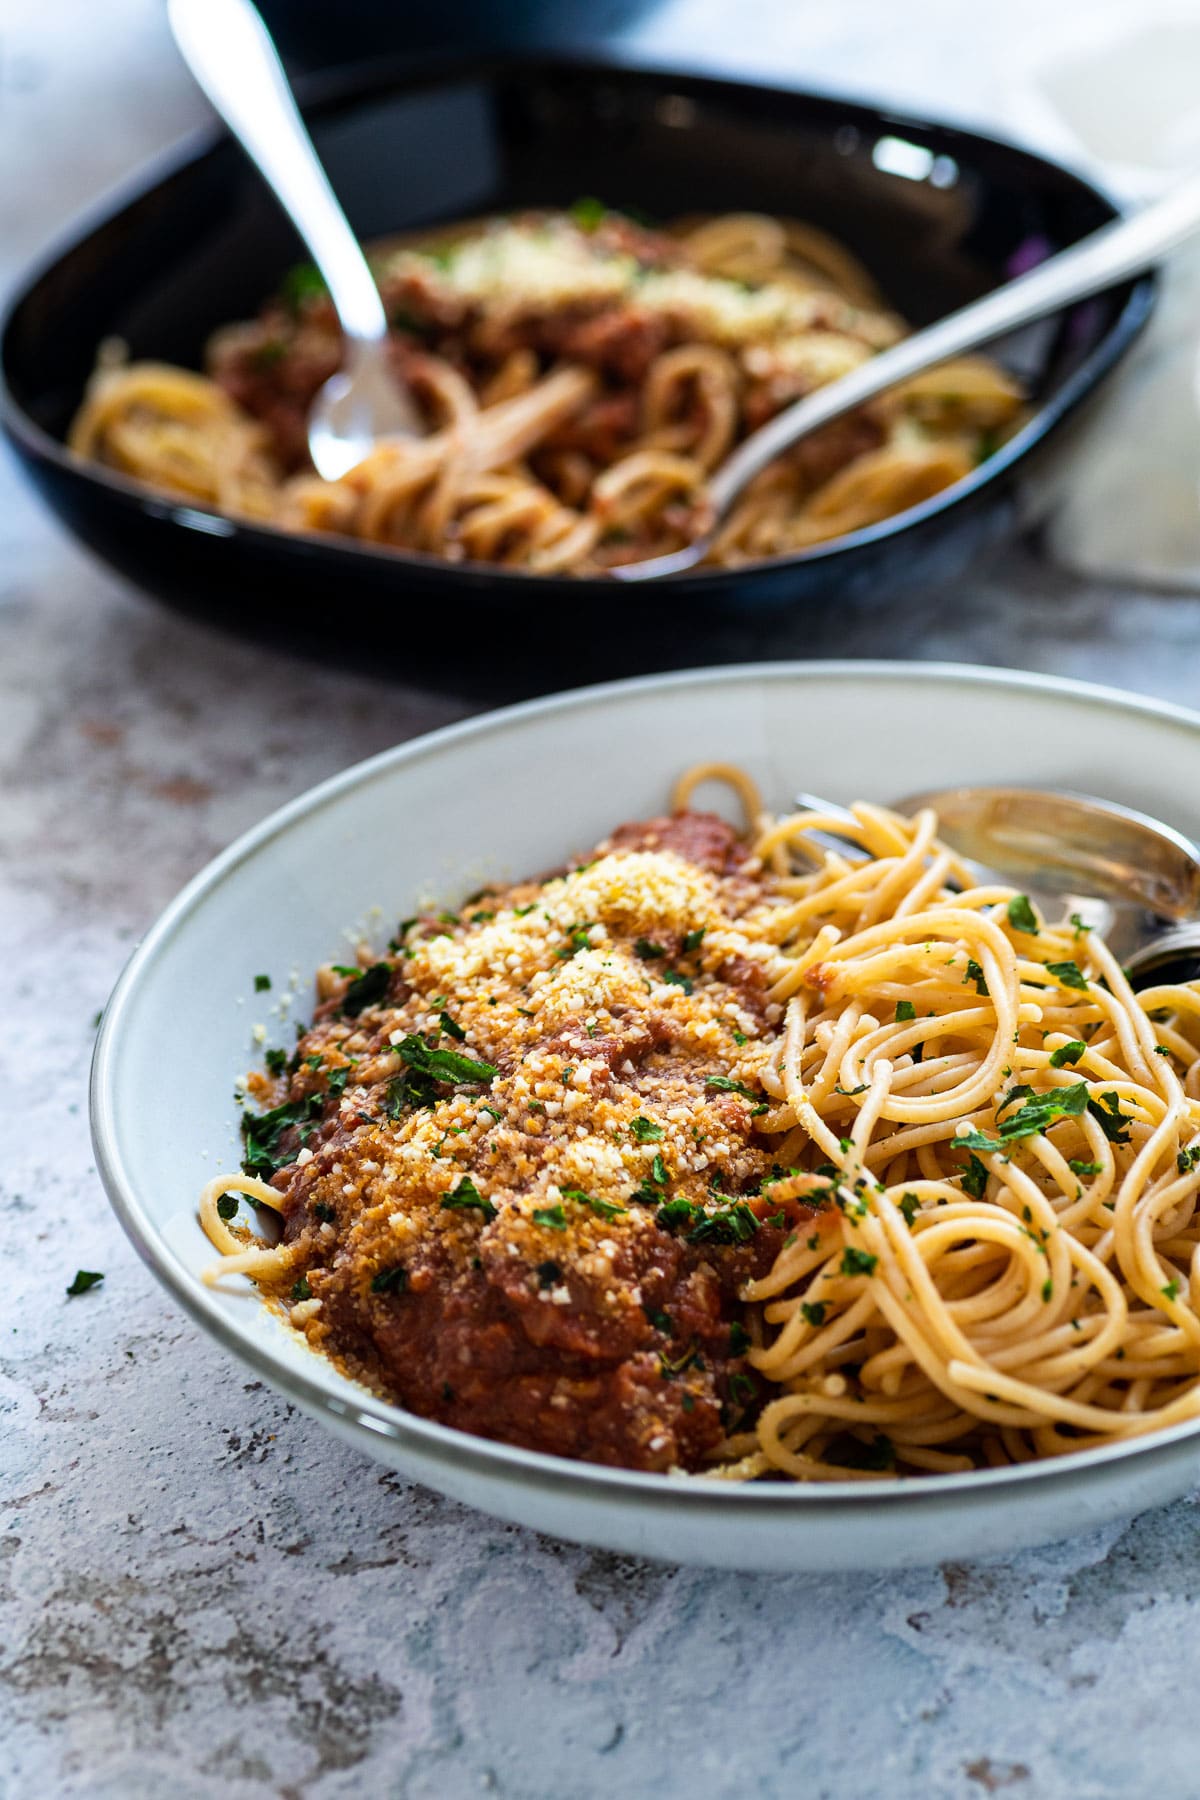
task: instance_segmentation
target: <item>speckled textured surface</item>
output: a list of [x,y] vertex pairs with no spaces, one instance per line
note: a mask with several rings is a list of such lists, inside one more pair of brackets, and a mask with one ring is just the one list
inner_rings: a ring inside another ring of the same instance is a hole
[[[217,638],[142,604],[66,544],[5,463],[0,469],[0,932],[6,958],[0,1256],[0,1794],[11,1800],[82,1794],[109,1800],[332,1800],[336,1796],[676,1794],[938,1797],[1193,1797],[1200,1789],[1200,1722],[1189,1693],[1200,1599],[1200,1517],[1193,1502],[1005,1563],[877,1576],[779,1580],[666,1568],[563,1546],[469,1513],[358,1459],[233,1366],[170,1306],[107,1212],[88,1150],[84,1092],[93,1021],[134,939],[183,880],[248,823],[332,769],[461,712],[455,702],[313,669]],[[0,168],[38,146],[23,182],[0,181],[0,244],[14,264],[77,205],[202,112],[171,56],[154,0],[115,0],[87,12],[74,0],[17,1],[0,28]],[[816,653],[950,657],[1081,674],[1186,702],[1196,699],[1199,605],[1076,583],[1013,548],[952,593],[922,596],[899,612],[813,620],[802,647]],[[676,0],[640,29],[647,53],[730,57],[932,105],[950,83],[956,113],[994,106],[1007,44],[1018,43],[1042,10],[1024,0],[972,9],[982,50],[967,56],[952,0],[913,4],[902,25],[881,0],[856,0],[815,20],[809,8],[744,4],[735,46],[716,0]],[[105,1271],[103,1286],[68,1302],[64,1286],[78,1266]]]

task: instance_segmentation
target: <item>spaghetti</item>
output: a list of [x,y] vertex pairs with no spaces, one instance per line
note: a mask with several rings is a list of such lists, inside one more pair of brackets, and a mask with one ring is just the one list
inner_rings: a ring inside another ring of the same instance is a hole
[[[676,1339],[660,1353],[656,1405],[693,1420],[714,1386],[725,1398],[711,1441],[671,1441],[681,1464],[727,1479],[880,1480],[896,1473],[955,1472],[1061,1454],[1200,1417],[1200,983],[1134,993],[1104,942],[1079,922],[1041,919],[1025,895],[974,882],[938,837],[930,812],[910,820],[862,803],[852,825],[808,813],[772,819],[739,769],[710,765],[688,772],[673,796],[678,810],[636,839],[616,833],[598,862],[566,877],[525,978],[536,1008],[559,988],[563,929],[584,899],[603,924],[610,972],[588,974],[592,1006],[656,1008],[673,1019],[631,1077],[639,1123],[580,1105],[581,1129],[625,1145],[581,1165],[572,1137],[551,1134],[542,1159],[562,1186],[608,1212],[602,1234],[645,1245],[672,1238],[694,1247],[687,1280],[705,1268],[737,1301],[733,1357],[698,1370],[718,1337],[690,1327],[683,1357]],[[230,1190],[251,1193],[294,1219],[298,1166],[282,1167],[269,1190],[242,1176],[217,1178],[205,1192],[201,1219],[217,1248],[275,1292],[315,1258],[312,1238],[293,1231],[275,1251],[229,1223]],[[707,816],[685,810],[702,782],[732,782],[748,815],[742,859],[720,865],[694,848]],[[403,965],[418,987],[466,969],[493,995],[495,968],[478,933],[462,952],[420,948]],[[391,1147],[377,1132],[372,1158],[412,1156],[421,1132],[445,1137],[452,1111],[400,1126]],[[536,886],[486,901],[497,954],[518,934],[517,909]],[[471,1253],[486,1260],[507,1208],[463,1151],[492,1217]],[[324,1295],[337,1285],[314,1275],[291,1314],[313,1337]],[[711,1058],[699,1066],[703,1105],[680,1105],[683,1053]],[[565,1322],[586,1323],[593,1300],[563,1275]],[[356,1081],[379,1079],[370,1032]],[[813,832],[835,831],[859,850],[820,849]],[[572,1082],[590,1053],[582,1035],[569,1054]],[[631,1171],[657,1157],[652,1180],[632,1191]],[[664,952],[693,972],[665,981]]]
[[[428,418],[429,434],[416,442],[383,442],[341,481],[320,481],[308,463],[304,423],[314,395],[342,360],[337,318],[315,273],[297,270],[257,320],[224,329],[210,343],[207,376],[155,362],[124,362],[121,345],[107,344],[68,438],[73,451],[168,494],[285,529],[340,534],[385,547],[551,574],[586,574],[681,547],[705,526],[707,478],[747,434],[801,395],[847,372],[904,333],[863,268],[840,244],[810,226],[759,214],[723,215],[650,232],[590,201],[564,213],[539,213],[448,228],[430,239],[380,248],[374,266],[391,321],[394,364]],[[1019,386],[992,360],[967,357],[916,378],[801,443],[752,482],[716,535],[708,561],[725,566],[795,553],[898,514],[965,477],[1013,429],[1023,401]]]

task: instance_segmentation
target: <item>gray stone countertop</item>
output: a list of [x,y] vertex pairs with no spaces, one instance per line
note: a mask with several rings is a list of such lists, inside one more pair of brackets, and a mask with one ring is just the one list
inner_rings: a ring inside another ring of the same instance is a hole
[[[335,769],[463,711],[448,699],[320,669],[219,637],[152,607],[83,556],[44,513],[7,459],[0,463],[0,932],[8,972],[2,1064],[0,1355],[0,1793],[10,1800],[81,1794],[111,1800],[334,1800],[334,1796],[680,1794],[934,1797],[1141,1796],[1186,1800],[1200,1791],[1200,1717],[1190,1690],[1200,1662],[1200,1517],[1193,1501],[1015,1559],[883,1576],[764,1578],[664,1567],[567,1546],[471,1513],[362,1460],[242,1373],[178,1313],[134,1255],[106,1206],[88,1149],[85,1085],[95,1017],[134,941],[184,880],[257,817]],[[203,115],[172,54],[155,0],[18,0],[0,19],[0,251],[7,276],[89,197]],[[813,621],[811,653],[948,658],[1082,675],[1183,702],[1195,699],[1200,603],[1074,581],[1013,546],[957,586],[890,611]],[[768,70],[966,116],[994,110],[1008,59],[1047,11],[1030,0],[963,8],[952,0],[849,0],[836,7],[670,0],[632,38],[643,54]],[[77,1266],[105,1271],[103,1286],[70,1302],[63,1290]]]

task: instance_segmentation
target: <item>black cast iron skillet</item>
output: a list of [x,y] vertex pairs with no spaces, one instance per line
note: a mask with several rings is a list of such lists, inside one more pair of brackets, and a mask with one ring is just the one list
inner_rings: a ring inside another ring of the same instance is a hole
[[[24,280],[0,333],[2,422],[33,480],[70,529],[107,562],[169,605],[267,641],[479,694],[531,690],[644,669],[802,652],[813,609],[896,599],[907,589],[953,579],[982,544],[1014,528],[1017,475],[1024,484],[1056,431],[1126,352],[1153,304],[1154,278],[1138,279],[1023,333],[1000,351],[1027,383],[1035,408],[1023,430],[965,481],[910,512],[811,552],[732,571],[698,571],[643,590],[595,580],[537,577],[251,526],[167,500],[68,455],[62,440],[103,336],[120,335],[134,354],[200,366],[205,338],[218,325],[250,315],[301,251],[289,227],[233,142],[210,130],[155,166]],[[943,314],[1111,219],[1114,206],[1079,177],[1036,155],[967,131],[893,115],[850,101],[743,83],[559,57],[344,72],[311,91],[305,114],[354,227],[366,239],[440,220],[593,196],[659,219],[694,211],[757,210],[796,215],[836,233],[867,263],[889,301],[917,325]]]

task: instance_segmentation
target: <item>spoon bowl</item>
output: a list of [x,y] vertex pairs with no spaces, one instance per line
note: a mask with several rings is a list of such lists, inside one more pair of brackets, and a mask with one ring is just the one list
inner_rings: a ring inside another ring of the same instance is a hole
[[[1102,934],[1123,960],[1134,986],[1200,978],[1200,849],[1185,836],[1154,817],[1118,804],[1078,793],[1006,786],[966,786],[911,794],[896,802],[893,809],[907,816],[927,808],[937,812],[939,838],[971,864],[976,880],[1019,885],[1044,912],[1056,903]],[[836,821],[854,822],[849,811],[810,793],[798,793],[795,804],[836,822],[813,832],[814,843],[856,860],[865,855],[860,845],[837,834]]]
[[335,481],[364,459],[381,439],[424,435],[416,404],[397,378],[388,358],[388,321],[374,278],[312,145],[271,38],[251,0],[168,0],[168,18],[178,47],[199,85],[243,146],[305,242],[327,288],[343,334],[344,364],[319,390],[307,421],[309,453],[319,476]]

